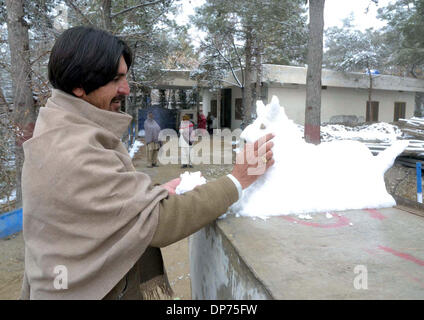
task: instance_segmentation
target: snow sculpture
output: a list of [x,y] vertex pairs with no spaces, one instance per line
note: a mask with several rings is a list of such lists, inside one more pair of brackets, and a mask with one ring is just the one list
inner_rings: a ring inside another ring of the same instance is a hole
[[244,190],[241,199],[231,207],[231,211],[244,216],[263,217],[268,216],[356,209],[390,207],[396,204],[393,198],[386,190],[384,179],[384,173],[392,166],[395,159],[408,145],[408,141],[396,141],[388,149],[374,157],[365,145],[357,141],[338,141],[324,142],[317,146],[304,142],[301,132],[293,121],[288,119],[283,108],[279,104],[278,98],[273,96],[270,104],[266,106],[260,101],[257,102],[257,119],[242,132],[241,137],[248,142],[252,142],[270,132],[275,134],[273,151],[275,163],[267,172],[248,188]]

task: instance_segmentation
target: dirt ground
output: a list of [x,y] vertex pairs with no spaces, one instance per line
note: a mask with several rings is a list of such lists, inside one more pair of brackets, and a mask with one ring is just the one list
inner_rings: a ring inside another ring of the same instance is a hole
[[[19,298],[24,266],[24,246],[22,233],[18,233],[6,239],[0,239],[0,300],[13,300]],[[188,238],[162,249],[166,269],[168,273],[168,277],[175,294],[173,299],[191,299],[191,290],[188,249]],[[415,169],[411,168],[407,168],[400,165],[395,165],[385,173],[385,178],[388,191],[411,200],[416,200],[415,173]],[[141,147],[139,151],[135,156],[133,160],[135,166],[138,171],[144,172],[150,176],[153,183],[163,183],[177,177],[188,169],[181,169],[179,165],[161,165],[157,168],[147,168],[145,147]],[[230,172],[233,165],[196,165],[188,171],[201,171],[203,175],[209,180],[214,179]],[[228,149],[232,146],[224,146]]]

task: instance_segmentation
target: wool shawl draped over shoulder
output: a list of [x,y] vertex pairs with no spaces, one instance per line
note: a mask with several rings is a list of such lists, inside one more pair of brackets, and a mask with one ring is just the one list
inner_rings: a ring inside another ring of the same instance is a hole
[[[132,118],[128,115],[99,109],[81,99],[55,89],[45,107],[41,108],[32,138],[24,143],[25,158],[22,175],[23,209],[23,232],[25,244],[25,276],[22,298],[39,299],[101,299],[116,285],[135,264],[146,250],[154,235],[158,222],[159,202],[169,195],[163,187],[152,187],[150,177],[140,172],[136,172],[128,152],[120,140]],[[59,275],[62,280],[58,283]]]

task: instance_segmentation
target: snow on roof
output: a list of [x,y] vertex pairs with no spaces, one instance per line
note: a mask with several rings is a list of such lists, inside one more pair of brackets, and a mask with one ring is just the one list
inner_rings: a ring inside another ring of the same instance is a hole
[[[282,86],[289,85],[305,85],[307,69],[306,67],[300,67],[280,65],[275,65],[263,64],[263,82],[267,83],[270,85]],[[365,73],[332,71],[334,70],[322,69],[322,86],[369,89],[369,75]],[[412,78],[378,74],[379,75],[373,75],[373,88],[383,90],[407,91],[416,92],[424,92],[424,80]]]

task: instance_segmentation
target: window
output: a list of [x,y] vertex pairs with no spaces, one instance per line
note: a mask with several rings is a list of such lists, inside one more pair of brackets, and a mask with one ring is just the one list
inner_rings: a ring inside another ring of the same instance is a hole
[[394,121],[398,121],[401,118],[405,118],[406,103],[404,102],[395,102],[394,107]]
[[235,98],[235,120],[242,120],[243,111],[242,104],[242,100],[241,98],[237,98],[236,100]]
[[379,103],[378,101],[371,101],[371,106],[370,108],[369,101],[367,101],[366,106],[366,122],[378,122]]

